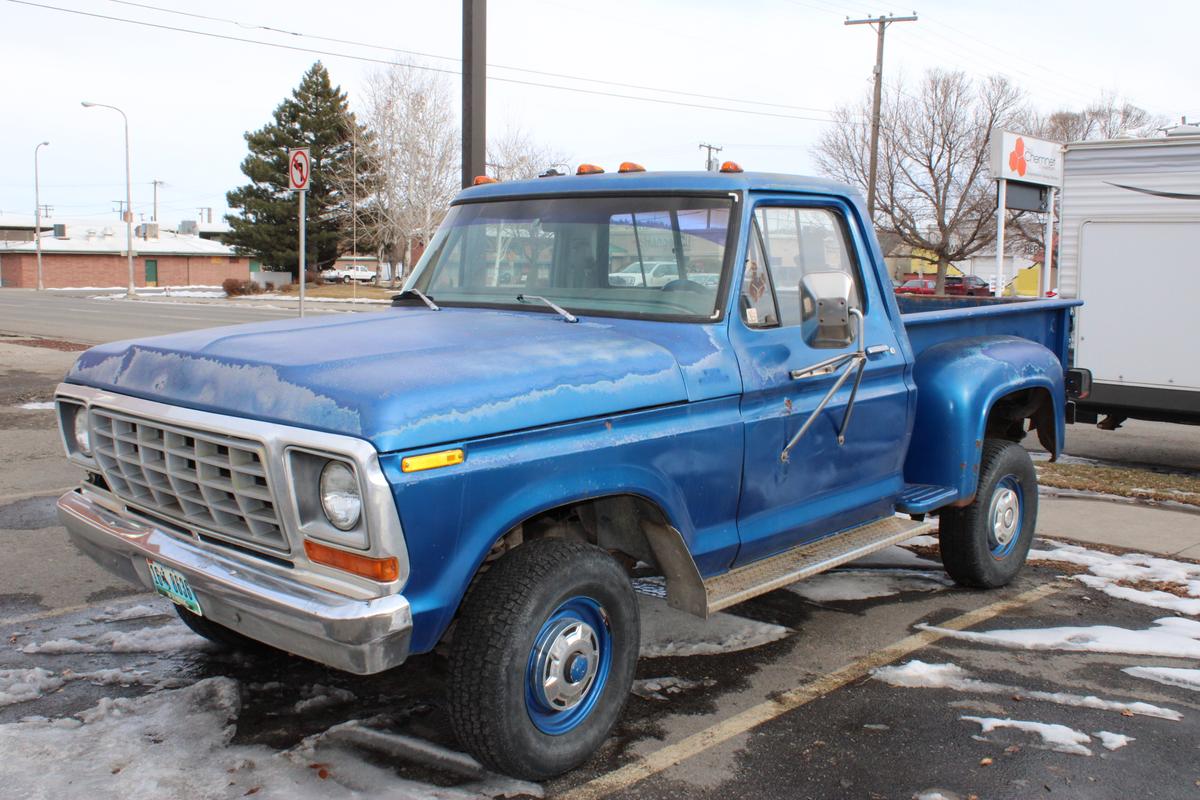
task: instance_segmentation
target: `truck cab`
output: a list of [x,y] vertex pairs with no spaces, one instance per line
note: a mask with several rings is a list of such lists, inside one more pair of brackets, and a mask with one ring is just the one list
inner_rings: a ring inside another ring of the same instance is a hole
[[[928,531],[936,514],[945,568],[962,585],[986,589],[1009,583],[1023,564],[1037,521],[1037,475],[1019,442],[1028,428],[1056,456],[1067,406],[1065,362],[1072,301],[993,302],[982,298],[912,298],[936,303],[902,312],[859,196],[843,185],[812,178],[744,172],[732,164],[722,173],[595,173],[475,186],[459,195],[393,307],[377,313],[266,323],[109,344],[84,352],[56,394],[65,448],[88,478],[59,501],[60,517],[82,550],[121,575],[166,594],[196,632],[225,643],[254,640],[349,671],[375,673],[448,642],[451,716],[462,745],[489,767],[531,779],[555,775],[582,763],[604,740],[623,709],[637,663],[638,613],[631,576],[661,574],[670,605],[701,617]],[[626,280],[630,265],[671,264],[666,280]]]

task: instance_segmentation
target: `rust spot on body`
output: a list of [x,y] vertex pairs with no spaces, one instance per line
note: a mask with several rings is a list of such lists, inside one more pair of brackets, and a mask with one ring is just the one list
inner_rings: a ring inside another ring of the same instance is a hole
[[785,398],[784,404],[785,408],[785,414],[791,414],[793,410],[793,403],[791,398]]

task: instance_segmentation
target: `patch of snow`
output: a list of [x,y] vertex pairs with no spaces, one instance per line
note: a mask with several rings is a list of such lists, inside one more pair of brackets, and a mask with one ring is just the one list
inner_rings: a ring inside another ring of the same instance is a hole
[[132,699],[107,699],[74,718],[54,719],[33,716],[16,723],[0,725],[0,782],[11,797],[120,797],[124,800],[158,800],[164,797],[240,798],[244,796],[293,800],[345,800],[368,797],[384,800],[464,800],[497,794],[487,779],[458,787],[440,787],[408,780],[369,762],[345,747],[314,748],[302,745],[280,753],[265,746],[231,744],[241,704],[237,682],[223,677],[203,680],[186,688],[155,693]]
[[641,656],[646,658],[721,654],[755,648],[790,635],[790,629],[778,625],[750,620],[730,613],[720,612],[704,620],[669,607],[663,599],[638,595],[641,618]]
[[114,607],[108,607],[90,619],[96,622],[111,622],[170,615],[170,610],[163,607],[146,604],[138,604],[124,608]]
[[[1032,549],[1027,556],[1030,561],[1059,561],[1087,567],[1089,574],[1074,576],[1076,580],[1116,598],[1189,615],[1200,615],[1200,565],[1150,555],[1134,553],[1117,555],[1078,546],[1046,541],[1050,549]],[[1159,590],[1147,591],[1119,585],[1120,581],[1132,582],[1141,581],[1174,583],[1183,586],[1187,594],[1196,599],[1184,598]]]
[[981,727],[981,734],[985,735],[1001,728],[1014,729],[1037,734],[1040,738],[1043,746],[1049,749],[1061,752],[1091,757],[1092,751],[1086,746],[1093,740],[1085,733],[1060,724],[1008,719],[961,716],[961,720],[979,723]]
[[634,695],[650,700],[667,701],[671,696],[699,688],[710,688],[716,685],[716,681],[712,679],[693,680],[672,676],[656,678],[634,681],[631,691]]
[[316,684],[303,690],[304,698],[294,704],[292,710],[296,713],[310,712],[326,708],[335,705],[351,702],[357,697],[354,693],[342,688],[328,687],[321,684]]
[[988,645],[1035,650],[1081,651],[1099,653],[1143,655],[1195,659],[1200,658],[1200,622],[1183,618],[1169,617],[1155,620],[1152,627],[1144,630],[1134,630],[1105,625],[1081,627],[1069,626],[1038,629],[1011,629],[980,632],[955,630],[922,623],[915,626],[919,629],[932,631],[948,638]]
[[822,573],[793,585],[788,589],[803,597],[818,602],[847,601],[889,596],[906,592],[925,592],[938,591],[954,584],[944,573],[904,569],[886,570],[838,570]]
[[56,691],[62,687],[66,682],[62,677],[42,668],[0,670],[0,707],[33,700],[46,693]]
[[52,401],[39,401],[37,402],[30,402],[22,404],[18,407],[24,410],[53,410],[56,404]]
[[902,542],[903,546],[935,546],[939,545],[939,537],[930,535],[920,535]]
[[893,686],[908,688],[937,688],[968,692],[1009,696],[1019,696],[1025,699],[1049,702],[1061,705],[1129,713],[1178,721],[1183,716],[1174,710],[1142,702],[1126,702],[1062,692],[1048,692],[985,681],[972,677],[968,671],[954,664],[930,664],[915,659],[902,665],[881,667],[872,671],[872,677]]
[[1150,680],[1166,685],[1180,687],[1200,691],[1200,669],[1173,668],[1163,667],[1139,667],[1125,667],[1122,671],[1132,676]]
[[115,653],[149,653],[170,652],[207,646],[207,642],[180,623],[174,623],[161,626],[137,629],[132,631],[116,631],[103,633],[90,641],[70,638],[60,638],[41,643],[33,643],[21,648],[22,653],[52,655],[108,652]]
[[1120,734],[1107,731],[1099,731],[1092,734],[1100,739],[1103,746],[1110,751],[1119,749],[1136,740],[1135,738]]
[[87,672],[75,673],[68,670],[64,672],[64,677],[73,680],[85,680],[95,685],[108,686],[156,685],[158,680],[141,671],[118,669],[101,669]]

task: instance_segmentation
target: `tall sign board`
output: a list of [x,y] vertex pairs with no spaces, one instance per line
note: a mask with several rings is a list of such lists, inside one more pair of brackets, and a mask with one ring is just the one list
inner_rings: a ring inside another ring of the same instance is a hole
[[[1039,278],[1039,295],[1047,294],[1052,263],[1054,200],[1055,191],[1062,187],[1064,170],[1064,152],[1061,144],[1005,130],[994,130],[990,142],[990,164],[993,179],[997,182],[997,231],[996,246],[997,269],[996,294],[1001,294],[1007,282],[1004,264],[1004,234],[1007,209],[1038,211],[1045,210],[1047,216],[1045,229],[1044,256]],[[1009,184],[1016,189],[1009,198]],[[1044,200],[1043,193],[1048,190],[1048,200]]]
[[308,190],[311,176],[311,160],[310,147],[289,149],[287,156],[289,188],[298,194],[299,239],[298,276],[300,285],[299,298],[299,316],[303,317],[306,279],[306,194]]

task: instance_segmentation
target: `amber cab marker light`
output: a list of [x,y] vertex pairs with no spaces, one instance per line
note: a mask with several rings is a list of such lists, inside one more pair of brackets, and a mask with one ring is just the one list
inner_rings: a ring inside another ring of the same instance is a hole
[[304,543],[306,554],[312,562],[328,566],[373,580],[381,582],[389,582],[397,580],[399,573],[398,561],[395,557],[383,558],[374,558],[352,553],[331,547],[306,539]]
[[647,171],[643,166],[634,162],[625,161],[621,164],[618,170],[619,173],[638,173]]
[[720,167],[720,173],[742,173],[743,171],[742,167],[734,161],[724,161]]
[[605,169],[597,165],[584,163],[586,164],[580,164],[577,169],[576,175],[603,174]]
[[463,449],[449,450],[423,454],[403,458],[401,464],[402,472],[408,473],[456,465],[464,462],[465,456]]
[[477,186],[486,184],[497,183],[498,180],[489,176],[483,175],[478,175],[473,180],[473,185]]

